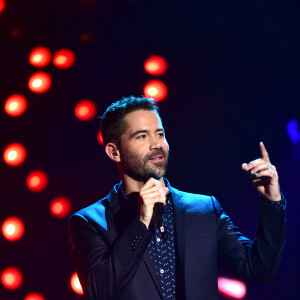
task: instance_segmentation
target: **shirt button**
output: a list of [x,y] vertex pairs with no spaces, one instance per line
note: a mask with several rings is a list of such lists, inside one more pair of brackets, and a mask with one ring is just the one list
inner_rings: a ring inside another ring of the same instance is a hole
[[159,238],[157,238],[156,241],[159,242],[162,240]]
[[164,272],[164,270],[162,269],[160,269],[160,273],[163,274]]

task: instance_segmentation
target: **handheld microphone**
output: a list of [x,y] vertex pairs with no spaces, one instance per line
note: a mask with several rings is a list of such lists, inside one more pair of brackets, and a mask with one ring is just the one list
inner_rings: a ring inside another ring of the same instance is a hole
[[[166,231],[166,222],[163,210],[163,203],[155,203],[153,210],[153,216],[156,224],[158,228],[161,235],[162,240],[167,240],[168,236],[167,232]],[[151,178],[153,178],[157,180],[161,179],[159,178],[154,174],[148,174],[147,178],[146,182],[147,181]]]

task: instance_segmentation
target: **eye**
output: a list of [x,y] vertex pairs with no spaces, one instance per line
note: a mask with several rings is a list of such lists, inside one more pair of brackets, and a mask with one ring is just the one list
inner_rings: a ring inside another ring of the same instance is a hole
[[147,136],[145,135],[141,135],[137,136],[137,139],[143,139]]
[[160,137],[164,137],[164,133],[162,132],[160,133],[158,133],[159,138]]

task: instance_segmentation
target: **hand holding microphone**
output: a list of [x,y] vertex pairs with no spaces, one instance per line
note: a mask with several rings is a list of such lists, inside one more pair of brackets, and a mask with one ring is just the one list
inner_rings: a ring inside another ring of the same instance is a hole
[[149,227],[154,211],[155,211],[156,219],[161,218],[162,205],[166,205],[166,196],[169,190],[168,188],[163,185],[160,181],[152,177],[147,180],[145,184],[139,193],[139,200],[138,211],[140,220],[148,227]]

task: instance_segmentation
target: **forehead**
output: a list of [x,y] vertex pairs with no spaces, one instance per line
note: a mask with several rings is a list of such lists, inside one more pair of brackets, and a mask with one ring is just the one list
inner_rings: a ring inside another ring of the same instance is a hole
[[136,110],[125,115],[123,119],[126,123],[127,127],[126,132],[131,131],[151,129],[155,129],[162,128],[162,123],[161,119],[157,113],[157,112],[153,111],[143,110]]

